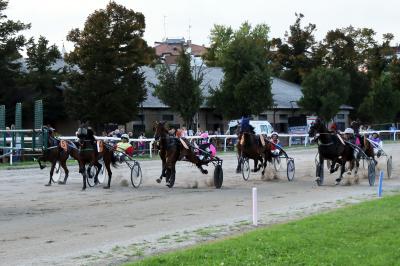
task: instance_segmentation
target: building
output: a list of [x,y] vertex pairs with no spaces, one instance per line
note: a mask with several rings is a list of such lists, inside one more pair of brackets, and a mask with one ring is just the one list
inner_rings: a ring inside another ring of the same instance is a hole
[[[254,117],[256,120],[268,120],[278,132],[288,132],[288,121],[290,117],[294,117],[307,114],[297,105],[297,101],[302,97],[301,86],[278,78],[273,78],[272,83],[272,90],[274,105],[272,109]],[[142,103],[140,115],[131,122],[126,125],[127,130],[151,132],[154,121],[164,121],[179,128],[185,124],[178,114],[173,112],[170,108],[162,103],[158,98],[153,95],[154,89],[148,85],[150,83],[157,84],[156,69],[148,67],[142,67],[146,78],[147,94],[147,99]],[[220,131],[225,132],[229,121],[225,120],[219,115],[214,112],[213,108],[207,107],[204,102],[198,114],[198,127],[202,130],[214,131],[219,129]],[[209,96],[208,90],[210,86],[214,88],[220,85],[224,75],[222,69],[218,67],[209,67],[204,69],[204,79],[201,85],[205,97]],[[346,105],[342,105],[339,112],[334,119],[339,129],[343,129],[348,126],[348,117],[350,112],[353,108]]]
[[200,58],[208,49],[204,46],[193,44],[192,45],[191,40],[184,41],[186,40],[182,37],[183,38],[168,38],[162,42],[155,42],[154,48],[156,54],[164,63],[169,64],[177,64],[177,59],[179,55],[182,50],[182,48],[190,50],[190,54],[196,58]]

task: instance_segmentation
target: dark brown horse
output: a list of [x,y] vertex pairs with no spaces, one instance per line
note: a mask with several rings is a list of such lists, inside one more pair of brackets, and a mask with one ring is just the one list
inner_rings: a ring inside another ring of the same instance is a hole
[[[248,158],[254,160],[254,167],[253,172],[258,172],[263,166],[262,175],[264,175],[267,164],[267,161],[272,162],[271,145],[267,140],[264,135],[258,135],[248,132],[241,132],[238,136],[237,148],[238,164],[236,170],[238,174],[241,170],[241,164],[240,162],[241,158]],[[260,164],[257,163],[260,161]]]
[[[112,147],[101,142],[99,143],[99,147],[103,147],[103,149],[98,150],[97,147],[98,146],[94,136],[94,131],[89,127],[82,127],[78,129],[79,147],[79,154],[78,158],[79,166],[79,173],[81,173],[83,177],[83,185],[82,190],[86,190],[87,175],[89,175],[91,165],[96,167],[96,173],[94,179],[95,184],[99,183],[98,179],[98,175],[101,169],[102,165],[98,161],[102,156],[108,175],[108,184],[103,188],[107,189],[111,187],[110,186],[112,175],[110,164],[116,167],[116,158]],[[86,165],[89,165],[88,171],[86,171]]]
[[[336,185],[340,184],[345,168],[346,161],[351,163],[355,160],[354,154],[354,150],[352,146],[346,143],[335,133],[330,132],[323,123],[320,119],[316,119],[316,120],[311,126],[309,132],[309,136],[314,138],[318,144],[319,160],[319,164],[323,166],[324,164],[324,160],[327,159],[332,161],[330,168],[330,173],[333,173],[338,170],[340,164],[341,169],[339,178],[336,179]],[[320,184],[321,180],[319,176],[316,181]]]
[[162,161],[162,169],[160,177],[156,181],[160,184],[162,177],[166,177],[166,185],[171,188],[174,186],[176,172],[175,167],[177,160],[186,160],[196,165],[204,175],[208,173],[208,171],[202,168],[203,165],[207,165],[210,161],[209,159],[200,160],[196,154],[195,149],[186,138],[178,138],[174,136],[170,136],[163,122],[156,122],[153,128],[154,132],[154,140],[158,143],[159,153],[160,157]]
[[38,162],[41,170],[46,167],[42,163],[43,161],[47,161],[51,163],[50,173],[50,177],[48,182],[45,186],[50,186],[54,182],[53,177],[55,166],[58,161],[65,173],[65,177],[63,182],[59,182],[59,184],[65,184],[65,182],[68,177],[69,171],[66,165],[66,162],[70,155],[75,159],[77,159],[77,152],[72,149],[74,143],[67,141],[63,141],[53,136],[53,130],[44,127],[44,130],[48,130],[48,134],[46,142],[47,142],[46,147],[43,147],[43,151],[42,156],[38,157]]

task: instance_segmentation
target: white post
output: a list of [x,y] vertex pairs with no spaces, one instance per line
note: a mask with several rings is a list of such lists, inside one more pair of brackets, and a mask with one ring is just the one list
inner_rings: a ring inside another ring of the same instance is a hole
[[289,136],[289,147],[291,147],[292,143],[292,136]]
[[227,146],[227,137],[225,137],[224,142],[224,152],[226,152]]
[[10,165],[13,165],[13,150],[14,152],[13,147],[13,137],[11,137],[10,146],[10,157],[9,162],[10,160]]
[[305,136],[305,140],[304,145],[306,147],[309,140],[308,141],[308,136]]
[[382,192],[383,180],[384,172],[382,171],[380,171],[379,180],[378,192],[377,193],[379,198],[382,197]]
[[153,142],[155,141],[150,141],[149,148],[150,155],[149,153],[150,158],[152,158],[152,150]]
[[255,188],[252,188],[252,195],[253,211],[253,225],[256,226],[258,225],[258,217],[257,213],[258,215],[257,204],[257,188],[253,187]]

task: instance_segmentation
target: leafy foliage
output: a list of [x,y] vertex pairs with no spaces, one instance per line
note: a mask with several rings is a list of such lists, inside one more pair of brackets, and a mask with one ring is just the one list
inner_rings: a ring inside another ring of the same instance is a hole
[[301,84],[303,77],[309,73],[317,64],[318,60],[315,63],[314,53],[316,48],[315,43],[314,33],[316,29],[316,25],[310,23],[302,29],[301,21],[304,17],[301,13],[296,15],[296,20],[294,24],[290,26],[289,32],[286,31],[284,41],[279,38],[272,39],[272,44],[276,49],[272,56],[272,64],[275,74],[286,80],[299,84]]
[[302,108],[323,118],[324,120],[329,121],[339,110],[340,105],[345,104],[347,101],[349,93],[349,86],[350,80],[348,75],[338,69],[333,69],[320,67],[315,69],[307,76],[305,78],[302,84],[303,97],[300,99],[299,104]]
[[[23,35],[19,35],[19,32],[30,28],[30,24],[25,24],[19,21],[8,20],[7,17],[4,13],[8,5],[8,1],[4,0],[0,0],[0,103],[5,104],[7,109],[14,108],[16,102],[23,101],[26,93],[20,86],[20,81],[22,77],[21,68],[21,61],[19,60],[21,57],[20,51],[25,45],[27,41]],[[8,116],[7,119],[10,124],[12,117]]]
[[227,118],[233,118],[245,115],[258,114],[264,111],[270,106],[272,106],[271,81],[271,76],[267,61],[268,47],[268,35],[269,29],[267,25],[263,24],[258,25],[253,29],[249,23],[243,23],[239,30],[234,33],[231,41],[220,57],[221,62],[224,72],[224,79],[221,84],[220,88],[211,88],[210,91],[211,96],[208,100],[208,104],[215,107],[217,112],[221,113]]
[[177,68],[173,69],[171,66],[163,65],[159,68],[158,76],[159,84],[152,84],[155,89],[154,94],[165,104],[171,107],[171,109],[179,113],[185,122],[186,126],[192,128],[193,117],[198,111],[204,99],[202,93],[200,86],[203,80],[203,74],[202,67],[191,67],[191,58],[182,47],[178,60]]
[[365,117],[371,121],[376,122],[392,122],[400,110],[400,90],[395,90],[393,87],[393,82],[391,74],[382,73],[380,79],[376,80],[373,85],[371,90],[360,107],[360,111]]
[[57,121],[66,117],[62,87],[62,82],[64,78],[63,69],[53,69],[53,66],[57,59],[61,59],[61,55],[58,49],[55,45],[48,46],[48,40],[44,37],[40,36],[36,44],[32,38],[27,46],[27,53],[28,57],[26,61],[27,62],[28,72],[24,82],[27,87],[32,88],[35,98],[39,99],[43,99],[44,107],[44,122],[47,123],[53,124]]
[[105,9],[98,10],[89,16],[82,31],[78,29],[71,30],[66,39],[74,43],[74,51],[67,55],[67,62],[80,69],[72,68],[69,78],[70,87],[67,91],[66,96],[67,110],[72,117],[81,121],[88,120],[96,126],[100,126],[107,122],[123,123],[130,121],[137,112],[139,104],[145,100],[146,92],[143,73],[140,71],[140,67],[151,63],[154,58],[154,50],[148,46],[143,37],[145,26],[145,18],[143,14],[126,8],[111,1]]

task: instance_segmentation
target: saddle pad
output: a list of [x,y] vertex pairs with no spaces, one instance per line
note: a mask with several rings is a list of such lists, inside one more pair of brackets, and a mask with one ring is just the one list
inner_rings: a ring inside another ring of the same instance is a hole
[[104,143],[100,140],[98,140],[97,143],[97,148],[98,152],[101,152],[99,153],[103,152],[104,147]]
[[66,153],[68,150],[68,145],[66,140],[61,140],[60,142],[60,146]]
[[189,150],[189,148],[185,141],[181,138],[179,138],[180,141],[184,147],[184,148]]
[[259,135],[260,139],[261,142],[263,147],[265,146],[265,143],[264,136],[261,134]]

